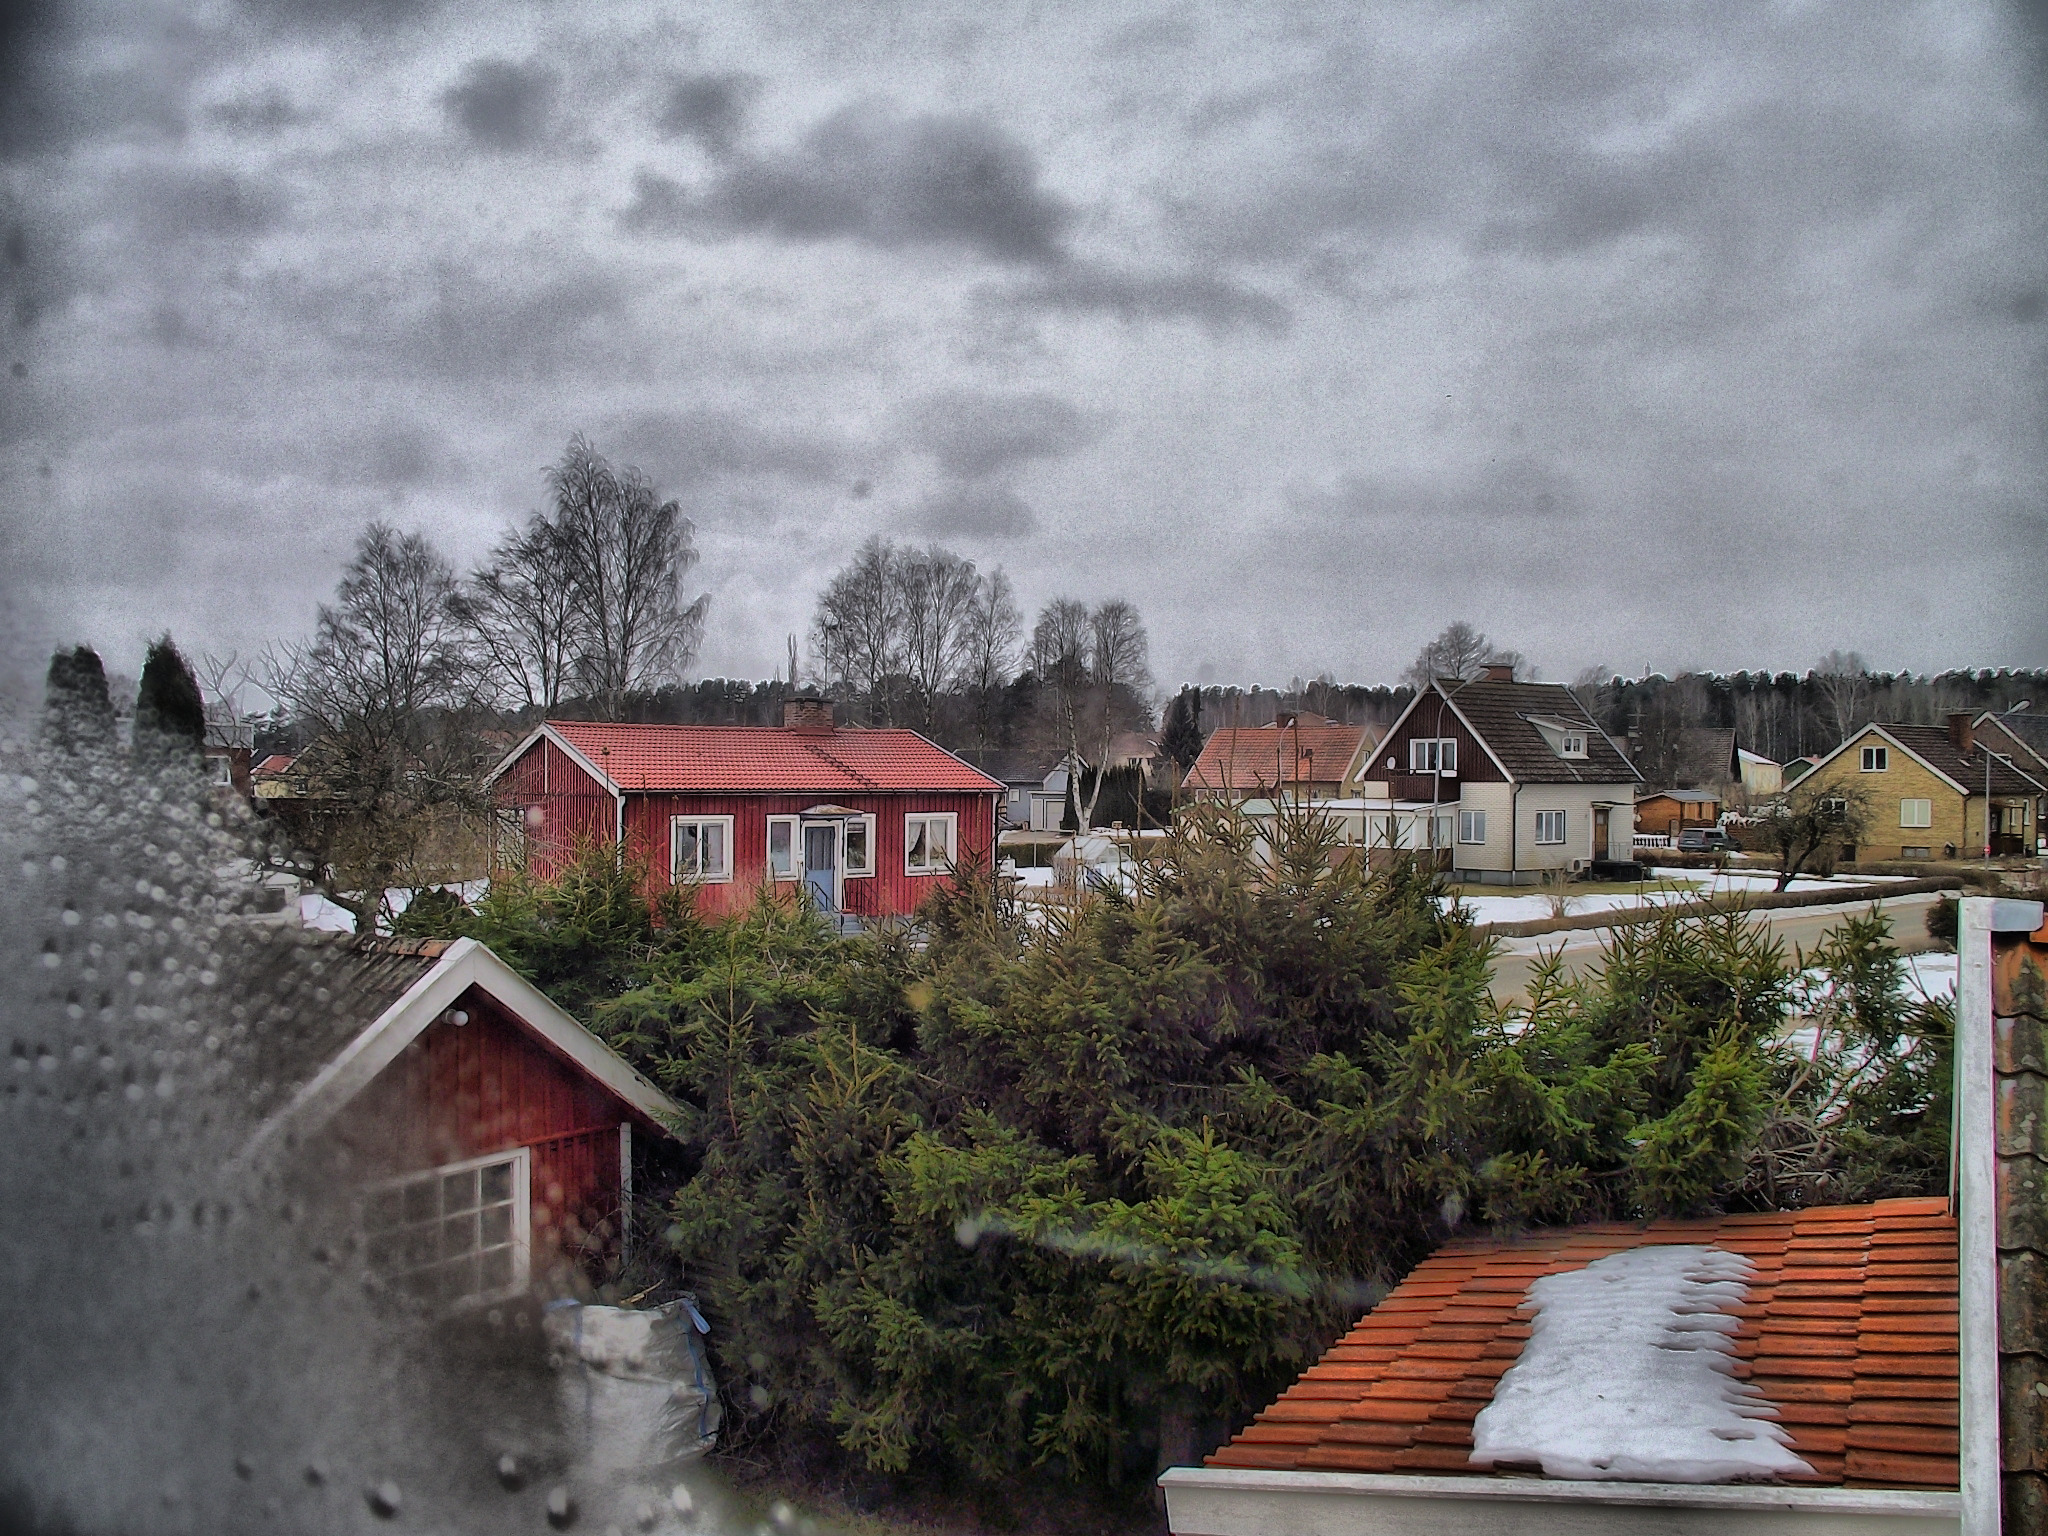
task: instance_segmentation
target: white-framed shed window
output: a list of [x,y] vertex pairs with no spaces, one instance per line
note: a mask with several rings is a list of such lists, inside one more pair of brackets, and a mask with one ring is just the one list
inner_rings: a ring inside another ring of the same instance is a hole
[[1931,828],[1932,802],[1930,798],[1902,798],[1900,805],[1900,825],[1904,828]]
[[1861,772],[1883,772],[1888,770],[1888,748],[1884,746],[1866,746],[1861,749]]
[[674,883],[714,883],[730,881],[732,874],[731,854],[733,819],[730,815],[705,817],[676,816],[671,819],[671,878]]
[[794,881],[800,877],[800,818],[792,816],[769,816],[766,823],[767,866],[771,879],[778,881]]
[[1415,738],[1410,741],[1410,771],[1414,773],[1428,773],[1455,774],[1457,770],[1457,743],[1455,738]]
[[875,872],[874,857],[876,817],[870,814],[848,819],[844,824],[841,878],[857,878],[872,877]]
[[905,819],[905,872],[914,875],[941,873],[951,868],[956,848],[957,817],[955,813],[907,815]]
[[1567,841],[1567,811],[1560,809],[1537,811],[1535,821],[1535,842],[1539,845],[1561,845]]
[[372,1186],[361,1195],[360,1214],[368,1267],[378,1278],[399,1289],[443,1305],[460,1306],[519,1296],[527,1289],[530,1272],[530,1153],[520,1148],[408,1175]]
[[1486,840],[1486,813],[1482,810],[1459,811],[1458,828],[1458,841],[1462,844],[1484,844]]

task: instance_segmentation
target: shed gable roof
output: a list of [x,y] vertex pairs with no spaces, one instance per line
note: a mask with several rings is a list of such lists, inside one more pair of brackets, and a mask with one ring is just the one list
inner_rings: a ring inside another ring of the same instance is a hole
[[1648,1244],[1709,1244],[1741,1254],[1756,1266],[1734,1338],[1737,1373],[1776,1407],[1794,1453],[1812,1467],[1816,1484],[1927,1489],[1957,1488],[1957,1233],[1945,1199],[1907,1199],[1869,1205],[1550,1230],[1515,1239],[1451,1243],[1430,1257],[1244,1431],[1207,1459],[1209,1466],[1347,1472],[1494,1475],[1471,1466],[1472,1424],[1529,1338],[1527,1291],[1532,1280]]
[[818,732],[770,727],[633,724],[550,721],[506,758],[507,765],[546,734],[598,769],[606,782],[624,792],[801,793],[1001,792],[1005,785],[910,730],[843,727]]
[[1302,782],[1341,782],[1372,727],[1362,725],[1324,724],[1295,723],[1254,727],[1223,727],[1210,734],[1184,785],[1188,789],[1253,793]]

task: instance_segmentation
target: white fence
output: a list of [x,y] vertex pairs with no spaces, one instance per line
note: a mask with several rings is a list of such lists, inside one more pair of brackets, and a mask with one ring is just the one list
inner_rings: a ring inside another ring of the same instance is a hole
[[1667,834],[1639,833],[1632,834],[1632,845],[1636,848],[1668,848],[1672,846],[1672,838]]

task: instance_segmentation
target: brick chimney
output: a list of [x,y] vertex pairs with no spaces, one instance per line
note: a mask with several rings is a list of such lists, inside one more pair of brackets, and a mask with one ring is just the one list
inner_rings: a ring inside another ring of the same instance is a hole
[[785,701],[782,726],[787,730],[821,733],[831,733],[835,728],[833,700],[815,696],[796,696]]
[[1493,682],[1512,682],[1515,676],[1512,663],[1490,662],[1483,665],[1483,680]]
[[1958,751],[1966,755],[1973,750],[1973,711],[1954,711],[1947,714],[1948,731],[1952,742]]

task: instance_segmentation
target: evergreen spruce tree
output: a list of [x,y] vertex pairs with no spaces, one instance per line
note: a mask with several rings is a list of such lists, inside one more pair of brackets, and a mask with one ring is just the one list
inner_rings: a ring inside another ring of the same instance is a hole
[[166,758],[183,755],[196,759],[204,751],[206,726],[203,697],[194,676],[170,637],[166,634],[151,644],[147,653],[138,690],[135,725],[135,749],[138,756]]
[[116,721],[102,660],[92,647],[80,645],[70,650],[58,649],[51,658],[46,677],[45,728],[53,744],[66,753],[109,746],[115,737]]
[[1204,742],[1201,726],[1201,694],[1199,689],[1185,686],[1171,702],[1168,708],[1161,740],[1161,748],[1185,773],[1199,758]]

